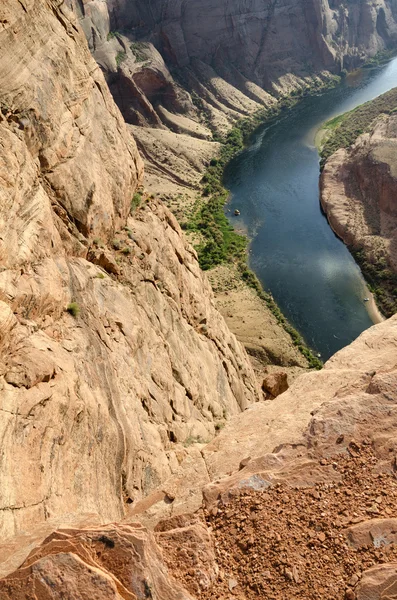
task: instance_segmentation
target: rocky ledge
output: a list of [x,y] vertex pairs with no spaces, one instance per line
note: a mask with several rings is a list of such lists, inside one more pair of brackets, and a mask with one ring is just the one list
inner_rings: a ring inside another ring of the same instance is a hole
[[[215,600],[235,597],[244,600],[262,597],[278,600],[282,598],[340,600],[392,600],[397,582],[396,459],[397,317],[366,331],[359,339],[328,362],[322,372],[300,377],[289,390],[270,403],[260,403],[229,424],[214,442],[202,450],[212,482],[202,487],[202,505],[195,513],[185,514],[177,496],[186,490],[193,464],[180,475],[185,484],[169,501],[169,517],[157,519],[159,512],[147,521],[148,529],[139,524],[146,515],[137,513],[117,525],[92,525],[62,529],[46,538],[43,532],[21,536],[0,548],[0,559],[7,552],[7,560],[2,563],[3,578],[0,582],[0,598],[17,600],[65,597],[110,598],[120,599],[151,598],[161,600],[170,598]],[[275,437],[260,445],[258,441],[267,437],[263,429],[277,406],[284,408],[286,403],[291,407],[290,425],[280,424],[277,448]],[[297,425],[292,421],[305,401],[308,416]],[[10,572],[29,552],[34,547],[18,570]],[[28,596],[26,590],[34,590],[34,596]]]
[[0,7],[1,86],[0,95],[0,374],[1,445],[0,535],[9,537],[36,524],[70,514],[96,513],[104,521],[123,518],[128,506],[149,493],[176,470],[198,441],[208,441],[227,419],[261,397],[249,359],[216,310],[210,286],[200,270],[194,250],[186,242],[173,215],[159,203],[136,192],[142,180],[142,163],[133,139],[113,101],[102,74],[91,56],[77,21],[61,0],[31,1],[6,0]]

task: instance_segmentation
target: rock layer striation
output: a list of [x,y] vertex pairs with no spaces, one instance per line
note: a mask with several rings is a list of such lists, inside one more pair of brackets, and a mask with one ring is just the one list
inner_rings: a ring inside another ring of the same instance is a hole
[[1,86],[0,97],[0,333],[0,398],[1,402],[0,529],[3,538],[64,514],[96,513],[105,521],[123,518],[126,506],[151,491],[172,474],[189,450],[182,443],[211,439],[216,425],[260,398],[248,358],[215,309],[210,287],[201,273],[193,250],[187,245],[173,216],[156,201],[145,203],[129,218],[131,200],[142,179],[142,161],[97,65],[91,57],[83,35],[72,12],[60,0],[28,1],[6,0],[0,7]]

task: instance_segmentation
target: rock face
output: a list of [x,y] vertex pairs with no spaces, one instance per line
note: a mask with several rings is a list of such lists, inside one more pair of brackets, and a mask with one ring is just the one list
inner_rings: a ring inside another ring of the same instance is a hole
[[40,600],[46,598],[94,598],[98,600],[134,600],[140,598],[151,598],[160,600],[172,600],[176,598],[191,600],[192,596],[167,572],[160,550],[155,541],[154,536],[138,524],[110,526],[76,530],[60,530],[45,540],[42,546],[32,552],[18,573],[0,581],[0,599],[11,598],[15,600],[26,600],[28,593],[35,592],[34,599]]
[[271,1],[264,3],[259,0],[225,2],[221,0],[208,0],[185,3],[179,0],[170,4],[162,0],[157,0],[149,7],[141,0],[125,0],[120,6],[108,1],[112,24],[130,29],[134,27],[141,36],[148,31],[168,59],[179,66],[186,66],[194,59],[214,65],[227,75],[235,73],[262,86],[268,81],[275,80],[282,74],[305,70],[303,66],[306,60],[313,67],[331,67],[335,60],[349,62],[367,53],[374,53],[388,44],[395,33],[394,2],[366,0],[362,2],[334,2],[327,0],[311,0],[305,3],[298,0]]
[[[42,600],[63,598],[204,600],[235,595],[247,600],[258,596],[335,599],[339,595],[358,599],[395,597],[396,403],[397,317],[376,326],[330,360],[321,372],[303,375],[271,402],[259,402],[260,392],[247,356],[216,310],[210,288],[173,215],[157,201],[138,194],[131,215],[131,201],[142,180],[142,164],[134,142],[89,51],[75,17],[62,0],[3,0],[0,9],[0,255],[0,440],[0,550],[0,600]],[[95,18],[107,20],[107,6],[95,2],[79,3],[80,18]],[[348,3],[363,23],[374,24],[363,17],[362,6],[386,11],[381,31],[392,31],[387,5]],[[142,26],[156,16],[156,5],[137,4]],[[112,20],[131,4],[110,4]],[[171,109],[163,102],[155,112],[172,121]],[[236,88],[229,101],[234,106],[246,102]],[[212,79],[213,67],[197,62],[200,72]],[[173,87],[171,101],[183,103],[185,96]],[[383,555],[377,541],[391,548]],[[212,80],[214,98],[220,81]],[[91,42],[99,47],[94,28]],[[359,555],[359,576],[353,569]]]
[[[378,302],[386,316],[394,315],[397,310],[396,277],[397,269],[397,204],[396,200],[397,186],[397,118],[393,115],[380,114],[369,128],[369,132],[358,137],[350,148],[337,150],[326,162],[321,178],[321,200],[322,206],[334,231],[357,253],[358,261],[365,275],[374,289]],[[374,100],[372,106],[376,105]]]
[[333,229],[348,245],[363,247],[367,255],[384,256],[395,272],[397,269],[397,204],[396,200],[397,186],[397,117],[382,115],[373,125],[370,132],[359,137],[351,148],[339,150],[327,160],[321,179],[321,202]]
[[[304,448],[317,449],[326,456],[343,450],[350,439],[371,439],[383,458],[388,456],[388,443],[392,449],[390,456],[394,456],[393,432],[396,425],[396,415],[393,386],[397,352],[397,317],[393,317],[363,333],[354,343],[339,352],[327,362],[321,371],[300,375],[287,391],[272,401],[259,402],[231,420],[218,436],[202,449],[199,455],[184,462],[177,473],[163,484],[161,489],[176,500],[167,507],[161,497],[152,494],[135,510],[145,517],[146,523],[155,522],[161,517],[192,509],[196,510],[201,504],[204,486],[204,498],[211,499],[244,482],[267,486],[269,482],[292,479],[290,466]],[[308,464],[309,479],[317,477],[314,463],[301,459]],[[292,459],[288,447],[293,448]],[[274,456],[266,456],[274,451]]]
[[[397,317],[370,329],[349,347],[341,351],[326,364],[323,371],[301,376],[285,393],[270,402],[259,403],[231,421],[215,440],[201,451],[211,483],[200,482],[197,456],[192,462],[185,461],[179,489],[174,489],[174,511],[170,518],[158,520],[153,534],[134,521],[146,517],[141,513],[121,524],[62,529],[46,538],[29,554],[30,536],[17,540],[13,548],[16,558],[8,561],[8,571],[1,563],[0,599],[26,600],[26,590],[37,589],[35,599],[46,598],[47,591],[60,600],[65,591],[73,597],[78,580],[80,593],[100,598],[98,589],[104,589],[104,598],[198,598],[205,600],[228,597],[231,591],[243,600],[265,597],[269,598],[379,600],[394,599],[397,582],[396,507],[396,389]],[[194,514],[183,514],[192,493],[201,493],[203,507]],[[276,419],[280,429],[273,423],[273,436],[268,429],[272,418]],[[10,574],[17,565],[17,557],[24,565]],[[285,421],[280,423],[280,414],[285,414]],[[167,482],[158,490],[167,490]]]
[[0,95],[0,335],[1,444],[0,529],[3,538],[64,514],[96,513],[104,521],[121,519],[127,506],[151,491],[172,474],[189,451],[181,444],[207,440],[214,434],[216,423],[241,410],[260,397],[248,358],[215,309],[210,288],[200,272],[194,251],[187,245],[173,216],[157,202],[144,202],[126,224],[132,197],[142,178],[142,161],[72,13],[59,0],[29,1],[6,0],[0,7],[1,86]]
[[188,91],[195,91],[214,120],[248,114],[260,105],[270,101],[264,89],[272,93],[300,87],[306,76],[326,70],[352,69],[365,59],[394,44],[397,38],[396,9],[394,0],[356,0],[348,2],[336,2],[329,0],[268,0],[231,0],[197,0],[188,2],[156,0],[148,4],[146,0],[98,1],[67,0],[78,14],[95,57],[105,71],[120,106],[128,121],[134,124],[140,119],[157,126],[167,124],[157,106],[194,118],[195,111],[189,96],[171,76],[169,69],[178,71],[178,79]]

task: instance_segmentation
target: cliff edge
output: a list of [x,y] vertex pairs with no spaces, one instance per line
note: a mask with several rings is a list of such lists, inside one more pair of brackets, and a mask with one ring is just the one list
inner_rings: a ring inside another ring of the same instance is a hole
[[94,62],[75,18],[60,0],[28,1],[6,0],[0,7],[1,86],[0,159],[0,315],[1,447],[0,531],[5,538],[36,524],[68,514],[96,513],[103,522],[123,518],[126,508],[168,478],[188,453],[190,443],[211,439],[215,426],[259,399],[256,380],[246,355],[215,308],[210,287],[201,273],[193,250],[187,245],[173,216],[158,202],[143,198],[141,207],[131,210],[131,201],[142,180],[142,163],[134,142],[110,94],[99,67]]

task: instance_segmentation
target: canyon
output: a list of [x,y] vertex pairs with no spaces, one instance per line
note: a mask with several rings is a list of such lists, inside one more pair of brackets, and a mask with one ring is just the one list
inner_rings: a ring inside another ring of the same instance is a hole
[[[275,104],[282,94],[330,80],[335,72],[353,67],[395,43],[397,5],[387,0],[344,3],[285,1],[194,2],[3,0],[0,9],[0,375],[1,427],[0,492],[0,600],[180,598],[250,598],[263,593],[270,598],[341,598],[363,600],[392,598],[396,587],[395,523],[397,318],[392,318],[371,328],[327,362],[321,371],[310,371],[283,329],[267,311],[260,331],[243,340],[258,355],[258,337],[283,338],[287,364],[302,372],[286,390],[285,379],[265,363],[267,400],[262,390],[263,368],[250,358],[216,307],[222,304],[234,329],[229,301],[235,291],[221,286],[220,279],[230,283],[229,271],[217,272],[218,300],[176,218],[158,195],[165,188],[175,213],[183,216],[198,196],[203,171],[220,147],[212,134],[226,132],[238,118]],[[393,116],[379,125],[387,140],[394,138]],[[301,507],[306,520],[295,513],[283,521],[293,504]],[[267,538],[257,565],[254,547]],[[314,573],[310,565],[314,551],[319,556]],[[258,298],[250,295],[251,310]]]

